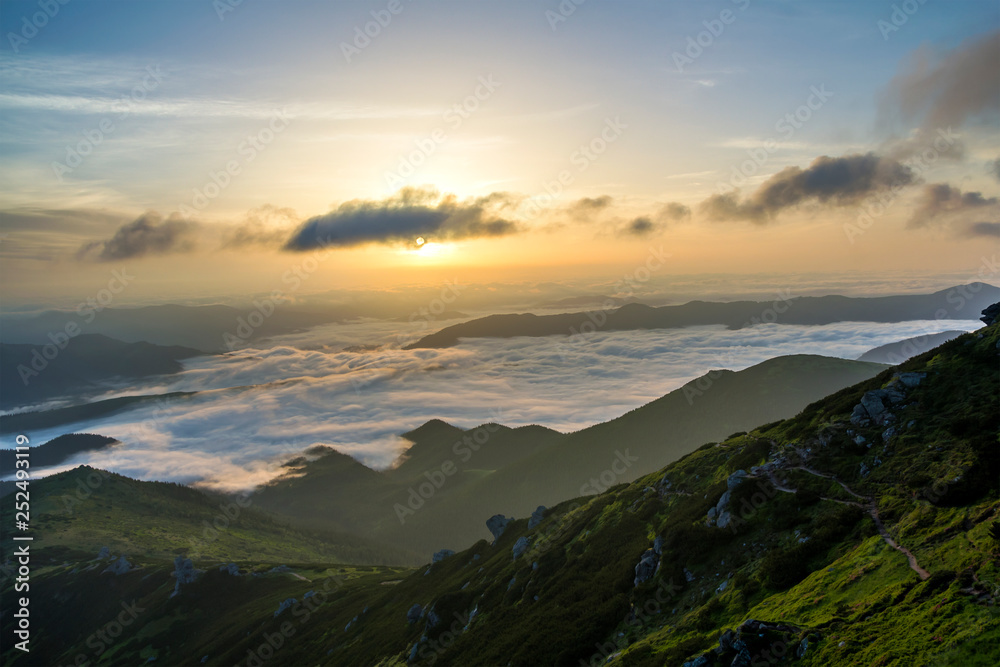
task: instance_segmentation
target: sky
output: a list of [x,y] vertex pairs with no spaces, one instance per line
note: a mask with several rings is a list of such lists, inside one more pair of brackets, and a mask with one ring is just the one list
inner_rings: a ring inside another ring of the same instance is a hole
[[123,268],[139,276],[119,302],[219,300],[278,290],[287,271],[306,268],[305,292],[497,281],[578,281],[633,269],[655,250],[670,254],[661,275],[792,273],[967,275],[996,282],[992,258],[1000,245],[1000,79],[1000,6],[994,1],[888,3],[728,0],[673,3],[587,0],[515,2],[181,0],[32,2],[2,1],[0,9],[0,271],[3,308],[86,298]]

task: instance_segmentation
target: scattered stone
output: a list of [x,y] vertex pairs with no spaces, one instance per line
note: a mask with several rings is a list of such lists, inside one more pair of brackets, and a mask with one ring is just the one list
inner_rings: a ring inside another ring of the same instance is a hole
[[649,580],[655,574],[659,567],[659,558],[652,549],[647,549],[642,555],[638,563],[635,567],[634,587]]
[[433,554],[432,559],[432,564],[438,563],[446,558],[451,556],[455,554],[455,551],[448,549],[443,549]]
[[233,576],[240,576],[239,567],[234,563],[220,565],[219,570],[225,572]]
[[737,487],[743,480],[747,475],[747,471],[740,469],[730,475],[727,480],[727,489],[731,490]]
[[437,626],[440,622],[440,618],[436,613],[434,609],[431,609],[427,616],[427,622],[428,626],[432,628]]
[[507,590],[510,591],[515,584],[516,582],[516,576],[514,576],[509,582]]
[[280,603],[278,609],[274,612],[273,616],[276,617],[280,615],[284,611],[299,602],[296,598],[287,598]]
[[725,580],[717,587],[715,593],[720,594],[724,592],[728,586],[728,580]]
[[103,560],[111,557],[109,547],[105,546],[101,548],[101,550],[97,556],[97,560]]
[[195,581],[197,576],[203,572],[194,568],[193,561],[189,558],[185,558],[182,556],[178,556],[174,559],[175,571],[170,575],[176,578],[175,588],[170,597],[177,595],[180,591],[181,585],[191,583]]
[[695,575],[686,568],[683,568],[683,573],[685,578],[687,582],[691,582],[695,580]]
[[528,525],[528,529],[530,530],[534,528],[541,523],[544,518],[544,515],[547,510],[547,508],[543,506],[538,506],[536,510],[532,514],[529,520]]
[[919,385],[922,379],[926,377],[926,373],[909,372],[905,373],[901,373],[896,376],[903,385],[908,388],[913,388]]
[[884,443],[888,443],[892,437],[896,435],[897,431],[894,426],[891,426],[885,430],[882,434],[882,438]]
[[526,537],[522,536],[515,543],[512,549],[513,557],[515,560],[527,550],[529,545],[528,541]]
[[131,564],[127,559],[125,555],[122,555],[102,572],[106,573],[109,572],[115,575],[121,575],[126,573],[133,569]]
[[657,536],[654,541],[653,550],[657,555],[662,555],[662,551],[664,543],[664,538],[661,536]]
[[989,306],[982,311],[982,317],[979,319],[989,326],[996,323],[1000,320],[1000,302],[998,302]]
[[412,625],[419,621],[423,616],[423,609],[421,605],[415,603],[408,611],[406,615],[408,624]]
[[866,438],[863,436],[859,434],[852,440],[858,445],[864,445],[866,442]]
[[509,523],[514,520],[512,517],[506,517],[500,513],[491,517],[486,521],[486,525],[494,537],[494,541],[500,538]]

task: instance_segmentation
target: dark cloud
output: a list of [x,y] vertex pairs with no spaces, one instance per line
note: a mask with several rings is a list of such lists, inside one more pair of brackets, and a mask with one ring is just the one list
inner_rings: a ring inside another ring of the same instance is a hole
[[906,123],[915,123],[926,132],[932,133],[938,129],[957,128],[973,117],[994,117],[1000,113],[1000,79],[995,75],[1000,61],[1000,31],[994,31],[986,35],[968,40],[954,50],[944,54],[937,53],[927,45],[914,51],[890,83],[881,100],[880,111],[883,122],[897,119]]
[[290,208],[280,208],[268,204],[249,211],[245,220],[224,234],[221,247],[225,249],[240,249],[254,246],[275,247],[282,245],[288,237],[291,230],[299,218],[296,212]]
[[690,218],[692,213],[690,207],[676,202],[670,202],[660,209],[657,217],[670,222],[678,222]]
[[670,202],[661,207],[654,215],[641,216],[633,219],[618,229],[618,235],[625,236],[636,236],[643,237],[666,228],[668,224],[682,221],[691,218],[691,210],[688,206],[675,202]]
[[371,243],[410,243],[417,237],[440,240],[503,236],[521,231],[516,223],[504,217],[503,213],[512,208],[519,200],[506,193],[494,193],[487,196],[460,201],[453,195],[440,196],[435,190],[406,188],[395,195],[382,201],[356,200],[344,203],[332,212],[309,219],[296,229],[284,246],[286,250],[301,251],[324,246],[348,247]]
[[807,168],[789,167],[776,174],[763,183],[748,198],[741,200],[737,191],[711,196],[700,205],[701,212],[712,220],[747,220],[757,224],[765,224],[772,221],[781,211],[808,202],[818,202],[825,205],[840,206],[856,204],[873,192],[912,184],[917,179],[912,169],[898,161],[869,152],[865,154],[854,154],[836,158],[824,156],[815,159]]
[[979,237],[1000,238],[1000,222],[976,222],[968,225],[964,230],[963,235],[969,237]]
[[571,211],[588,212],[594,212],[603,210],[610,206],[613,202],[613,198],[609,195],[603,195],[595,198],[590,198],[586,197],[578,200],[569,207]]
[[1000,158],[997,159],[988,163],[988,168],[990,173],[1000,182]]
[[198,224],[173,217],[165,220],[156,212],[147,212],[135,220],[120,227],[109,240],[86,243],[77,252],[77,259],[95,259],[99,261],[113,261],[151,255],[160,255],[190,251],[194,249],[194,235],[198,227]]
[[959,189],[946,183],[937,183],[925,185],[918,207],[907,225],[910,228],[919,228],[928,226],[951,214],[958,214],[998,205],[998,199],[994,197],[986,198],[979,192],[963,192]]
[[623,235],[641,236],[646,236],[659,229],[661,225],[654,222],[649,216],[644,216],[633,219],[619,232]]

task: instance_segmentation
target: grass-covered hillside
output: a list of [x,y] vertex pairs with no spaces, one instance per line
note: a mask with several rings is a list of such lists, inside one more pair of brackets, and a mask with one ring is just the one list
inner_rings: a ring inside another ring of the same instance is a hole
[[[116,561],[55,547],[38,553],[32,583],[35,654],[24,654],[5,644],[4,664],[67,664],[80,654],[95,664],[138,664],[155,657],[157,664],[256,665],[761,665],[996,665],[1000,659],[1000,515],[1000,464],[997,439],[1000,428],[1000,324],[964,336],[807,407],[800,415],[705,445],[666,468],[598,495],[561,503],[546,511],[540,523],[515,519],[493,544],[484,540],[466,550],[411,571],[293,563],[231,559],[219,554],[194,560],[190,582],[182,561],[179,588],[172,563],[162,558],[135,556],[130,572],[101,572]],[[11,581],[4,583],[2,633],[11,636]],[[123,607],[134,602],[143,610],[117,627]]]

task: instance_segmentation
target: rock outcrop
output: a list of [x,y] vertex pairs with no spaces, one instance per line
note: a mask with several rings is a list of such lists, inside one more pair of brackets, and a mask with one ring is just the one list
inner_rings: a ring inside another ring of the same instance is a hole
[[412,625],[418,622],[423,616],[423,607],[419,604],[414,603],[408,611],[406,616],[408,624]]
[[280,603],[278,609],[274,612],[273,616],[276,617],[280,615],[284,611],[299,602],[296,598],[287,598]]
[[115,575],[121,575],[126,573],[133,569],[132,564],[127,559],[125,555],[122,555],[102,572],[108,573],[109,572]]
[[493,536],[495,541],[500,538],[509,523],[514,520],[512,517],[506,517],[500,513],[491,517],[486,521],[486,525]]
[[1000,301],[989,306],[982,311],[982,316],[980,319],[988,326],[997,323],[1000,319]]
[[455,551],[448,549],[443,549],[433,554],[432,559],[432,564],[440,562],[446,558],[454,555]]
[[634,586],[637,586],[653,577],[658,569],[660,560],[656,553],[653,549],[647,549],[640,558],[639,562],[635,567],[635,571]]
[[524,553],[528,549],[529,543],[527,538],[522,536],[515,543],[512,549],[513,557],[515,560]]
[[544,515],[547,510],[546,506],[538,506],[534,512],[533,511],[530,520],[529,518],[528,529],[530,530],[534,528],[540,524],[544,518]]
[[176,581],[174,590],[170,597],[177,595],[180,591],[181,585],[191,583],[195,581],[198,575],[203,572],[194,568],[193,561],[189,558],[185,558],[182,556],[177,556],[174,560],[175,570],[171,576],[175,577]]

